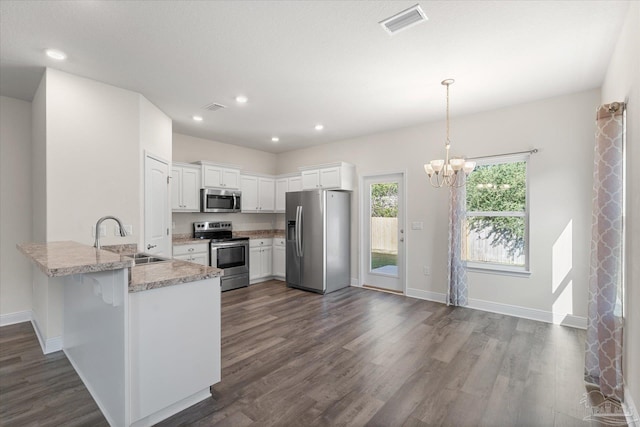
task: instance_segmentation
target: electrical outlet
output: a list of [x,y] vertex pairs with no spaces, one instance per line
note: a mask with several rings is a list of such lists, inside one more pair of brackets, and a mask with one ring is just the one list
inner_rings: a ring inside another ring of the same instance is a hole
[[411,227],[412,230],[422,230],[423,228],[423,222],[412,222]]
[[[102,237],[106,236],[106,225],[102,224],[101,226],[100,224],[100,237]],[[91,234],[92,232],[92,237],[96,238],[96,228],[93,224]]]
[[172,230],[175,230],[176,226],[175,222],[172,222]]
[[430,271],[430,267],[425,265],[424,267],[423,265],[423,274],[426,276],[430,276],[431,272]]
[[[129,225],[125,224],[124,227],[125,231],[127,235],[132,235],[133,233],[132,229],[132,225]],[[120,227],[116,224],[114,227],[114,236],[121,236],[120,233]]]

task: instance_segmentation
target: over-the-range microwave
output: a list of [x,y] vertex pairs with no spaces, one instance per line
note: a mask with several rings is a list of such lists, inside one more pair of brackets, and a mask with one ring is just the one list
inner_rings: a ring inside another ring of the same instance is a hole
[[232,190],[209,188],[203,188],[201,191],[201,195],[200,212],[241,212],[241,190]]

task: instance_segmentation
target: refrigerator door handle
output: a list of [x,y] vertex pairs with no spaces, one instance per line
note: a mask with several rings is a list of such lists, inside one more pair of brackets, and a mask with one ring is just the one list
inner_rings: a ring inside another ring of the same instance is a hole
[[296,217],[296,250],[298,258],[303,256],[302,247],[302,206],[297,206]]

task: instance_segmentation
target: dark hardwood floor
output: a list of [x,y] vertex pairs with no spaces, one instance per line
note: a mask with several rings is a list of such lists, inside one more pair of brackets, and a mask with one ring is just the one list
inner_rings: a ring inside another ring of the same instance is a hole
[[[463,308],[452,308],[441,304],[352,287],[325,296],[289,289],[281,282],[273,281],[222,294],[222,382],[211,388],[214,396],[164,421],[161,425],[244,426],[476,426],[584,426],[585,407],[580,402],[585,391],[582,379],[584,331]],[[107,424],[62,352],[43,357],[30,323],[0,327],[0,426],[45,425],[103,425]]]

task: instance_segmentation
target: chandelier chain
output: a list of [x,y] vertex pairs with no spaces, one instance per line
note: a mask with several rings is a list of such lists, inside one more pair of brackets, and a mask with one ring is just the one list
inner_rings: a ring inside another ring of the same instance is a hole
[[437,159],[425,164],[424,168],[429,178],[431,185],[437,188],[445,186],[456,188],[465,186],[466,182],[466,177],[474,170],[476,163],[472,161],[467,161],[462,157],[456,157],[450,158],[450,97],[449,86],[456,81],[453,79],[445,79],[440,83],[446,87],[446,130],[445,153],[444,159]]
[[446,84],[446,145],[449,146],[450,144],[450,128],[449,109],[449,88],[450,84]]

